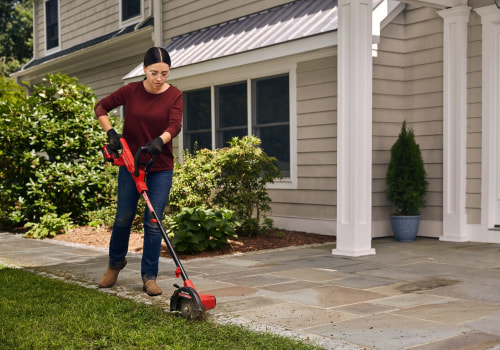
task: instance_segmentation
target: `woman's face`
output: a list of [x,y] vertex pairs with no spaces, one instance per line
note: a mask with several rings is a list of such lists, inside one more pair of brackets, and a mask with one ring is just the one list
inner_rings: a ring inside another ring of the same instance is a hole
[[150,90],[156,92],[161,92],[164,88],[165,83],[168,76],[170,72],[170,68],[168,64],[161,62],[159,63],[152,64],[146,67],[143,67],[146,77],[145,83]]

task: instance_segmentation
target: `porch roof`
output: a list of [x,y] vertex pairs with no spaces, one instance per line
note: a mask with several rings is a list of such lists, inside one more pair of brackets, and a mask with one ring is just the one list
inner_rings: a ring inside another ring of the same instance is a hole
[[[338,19],[337,6],[337,0],[299,0],[236,19],[179,36],[172,39],[165,48],[171,56],[172,66],[176,68],[266,47],[304,38],[337,30]],[[128,79],[143,75],[142,63],[123,78]],[[374,8],[383,0],[372,0]]]

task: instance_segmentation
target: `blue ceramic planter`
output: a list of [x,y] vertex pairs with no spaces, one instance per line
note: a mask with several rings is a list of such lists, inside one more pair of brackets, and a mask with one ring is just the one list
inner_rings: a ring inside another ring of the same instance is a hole
[[414,241],[417,235],[419,227],[420,219],[420,215],[413,216],[391,216],[391,225],[396,241],[407,242]]

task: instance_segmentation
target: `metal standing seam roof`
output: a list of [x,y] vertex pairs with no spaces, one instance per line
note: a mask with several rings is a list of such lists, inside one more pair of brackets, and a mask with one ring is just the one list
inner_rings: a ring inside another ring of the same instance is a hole
[[[337,12],[337,0],[299,0],[236,19],[179,36],[172,39],[164,48],[169,52],[172,62],[172,67],[176,68],[257,49],[336,30],[338,17]],[[129,73],[124,79],[143,75],[142,64]]]
[[[262,48],[329,32],[336,31],[338,27],[338,11],[337,0],[299,0],[262,11],[175,37],[164,48],[169,52],[173,68],[176,68]],[[142,62],[123,78],[127,79],[143,75]],[[372,8],[374,9],[384,0],[372,0]]]
[[173,38],[166,48],[170,55],[175,67],[183,66],[256,49],[335,30],[337,29],[337,0],[301,0],[260,12],[181,36]]

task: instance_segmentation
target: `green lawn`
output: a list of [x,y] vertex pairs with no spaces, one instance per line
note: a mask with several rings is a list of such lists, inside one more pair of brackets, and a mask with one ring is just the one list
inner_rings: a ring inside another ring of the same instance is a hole
[[156,306],[146,305],[95,290],[37,275],[23,270],[8,268],[0,265],[0,349],[236,349],[319,349],[312,346],[283,337],[269,334],[255,333],[238,326],[220,325],[207,321],[187,321],[178,316],[167,313]]

